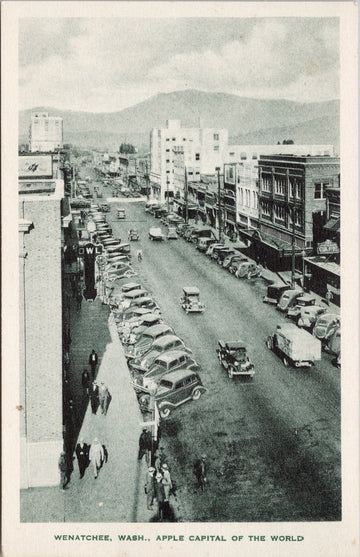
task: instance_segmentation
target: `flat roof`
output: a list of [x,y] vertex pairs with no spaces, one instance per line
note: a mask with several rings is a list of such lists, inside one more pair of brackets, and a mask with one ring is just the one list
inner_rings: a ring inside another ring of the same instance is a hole
[[323,259],[315,256],[313,257],[304,258],[304,261],[311,264],[337,275],[340,276],[340,265],[334,262],[330,262]]

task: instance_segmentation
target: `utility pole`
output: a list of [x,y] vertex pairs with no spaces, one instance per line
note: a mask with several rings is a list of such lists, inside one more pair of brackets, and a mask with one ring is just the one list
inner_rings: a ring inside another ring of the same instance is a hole
[[292,218],[292,256],[291,277],[291,287],[294,288],[295,286],[295,216],[296,210],[295,212],[295,207],[292,207],[288,209],[290,209]]
[[185,210],[185,222],[187,225],[188,221],[188,191],[187,174],[187,170],[186,165],[184,166],[185,170],[185,187],[184,192]]
[[167,211],[169,214],[169,178],[167,175],[166,180],[166,197]]
[[217,174],[218,178],[218,223],[219,237],[219,241],[221,244],[223,239],[222,230],[222,220],[221,199],[221,194],[220,173],[220,167],[216,167]]
[[146,187],[146,193],[147,201],[149,201],[149,189],[150,191],[149,183],[150,179],[149,178],[148,165],[148,161],[145,161],[145,169],[146,175],[145,173]]

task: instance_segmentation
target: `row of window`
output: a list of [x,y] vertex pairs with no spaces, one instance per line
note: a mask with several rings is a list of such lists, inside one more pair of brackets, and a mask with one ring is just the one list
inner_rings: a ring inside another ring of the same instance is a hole
[[257,209],[258,207],[258,193],[249,189],[244,188],[240,188],[239,190],[240,198],[240,205],[243,206],[250,208]]
[[[261,186],[263,191],[268,192],[273,191],[273,184],[274,186],[274,194],[279,195],[286,196],[287,178],[282,176],[281,177],[277,176],[274,177],[274,185],[271,176],[262,175],[261,180]],[[290,178],[289,183],[290,192],[290,196],[297,199],[301,199],[302,195],[303,182]]]
[[[273,215],[275,220],[285,225],[286,223],[286,215],[288,212],[288,226],[291,227],[293,222],[292,219],[292,211],[287,212],[286,207],[274,204],[274,206],[269,202],[263,201],[261,205],[261,216],[272,220]],[[301,210],[294,210],[295,216],[295,226],[302,226],[302,214],[303,214]]]

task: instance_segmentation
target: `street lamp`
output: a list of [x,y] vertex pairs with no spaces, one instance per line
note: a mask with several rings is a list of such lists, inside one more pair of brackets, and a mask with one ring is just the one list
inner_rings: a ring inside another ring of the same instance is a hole
[[166,180],[166,197],[167,211],[169,214],[169,178],[167,175]]
[[188,221],[188,189],[187,174],[187,170],[186,165],[184,165],[185,173],[185,187],[184,192],[185,210],[185,222],[187,225]]
[[215,170],[217,171],[218,181],[218,223],[219,237],[219,241],[221,244],[223,240],[222,227],[222,222],[221,201],[221,195],[220,174],[220,167],[216,167]]
[[301,252],[302,258],[302,268],[303,286],[304,291],[305,289],[305,264],[304,260],[306,253],[304,250]]

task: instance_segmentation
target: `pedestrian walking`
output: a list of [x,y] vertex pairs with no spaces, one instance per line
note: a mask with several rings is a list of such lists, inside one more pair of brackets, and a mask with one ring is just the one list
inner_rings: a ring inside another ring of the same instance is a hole
[[95,438],[93,443],[91,444],[89,454],[89,461],[92,462],[94,475],[94,479],[97,479],[98,475],[98,472],[102,465],[104,460],[104,453],[103,446],[102,446],[97,438]]
[[157,472],[155,478],[155,495],[158,505],[158,517],[160,521],[162,521],[164,516],[164,508],[165,496],[164,487],[162,482],[163,478],[163,475],[159,472]]
[[137,258],[139,262],[143,260],[142,259],[143,254],[141,249],[138,249],[137,252]]
[[89,390],[91,383],[91,378],[89,373],[85,368],[82,374],[82,386],[87,395],[89,395]]
[[333,296],[333,295],[331,291],[329,290],[327,290],[325,298],[326,298],[326,302],[329,307],[330,305],[331,300],[332,302]]
[[99,387],[99,401],[101,409],[102,414],[106,415],[108,410],[109,405],[111,400],[111,396],[109,391],[107,387],[104,383],[102,381]]
[[82,299],[83,297],[81,292],[78,292],[76,297],[77,305],[77,311],[80,311],[81,309]]
[[151,452],[152,444],[152,437],[151,432],[146,429],[148,428],[144,428],[139,438],[139,444],[138,461],[142,460],[143,456],[146,455],[146,461],[149,462],[149,452]]
[[92,384],[90,392],[90,397],[92,412],[94,414],[96,414],[100,403],[99,398],[99,389],[97,383],[94,381]]
[[159,455],[161,467],[163,466],[163,464],[167,462],[167,456],[165,452],[165,450],[163,446],[160,446],[158,450],[159,451]]
[[165,501],[169,501],[170,493],[172,489],[172,482],[169,470],[167,463],[164,463],[161,468],[163,476],[162,483],[164,487],[164,493]]
[[197,479],[197,489],[201,489],[203,492],[206,482],[207,484],[207,464],[206,460],[207,458],[205,454],[203,454],[200,459],[196,460],[194,464],[194,473]]
[[146,480],[144,488],[145,489],[145,493],[147,496],[147,507],[148,511],[153,509],[153,504],[155,497],[155,478],[154,476],[155,472],[155,468],[153,467],[149,467],[147,473]]
[[91,353],[90,353],[88,362],[91,368],[92,379],[93,378],[94,380],[95,375],[96,367],[98,363],[98,356],[94,349],[92,349]]
[[159,450],[156,450],[154,455],[155,459],[154,464],[157,474],[158,473],[161,471],[161,467],[160,452]]
[[60,473],[60,489],[65,490],[67,485],[70,481],[71,473],[73,469],[72,462],[67,457],[65,451],[62,451],[59,458],[58,465]]
[[84,442],[83,438],[81,438],[76,446],[75,452],[77,457],[79,470],[80,474],[80,479],[83,478],[86,469],[89,463],[89,454],[90,446],[85,443]]

